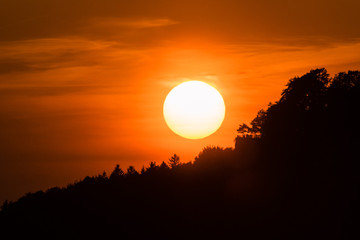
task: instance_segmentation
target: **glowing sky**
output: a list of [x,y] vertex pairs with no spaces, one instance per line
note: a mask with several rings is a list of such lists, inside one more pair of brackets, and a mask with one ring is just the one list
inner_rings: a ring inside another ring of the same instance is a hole
[[[175,153],[179,155],[182,162],[191,161],[204,146],[212,145],[232,148],[238,124],[250,121],[261,108],[265,108],[270,101],[276,101],[289,78],[303,74],[313,68],[325,66],[332,75],[340,71],[360,70],[360,2],[353,0],[251,1],[231,0],[213,1],[177,0],[173,1],[147,0],[120,1],[114,0],[0,0],[0,200],[17,198],[24,193],[57,185],[62,186],[84,177],[110,171],[118,162],[124,169],[131,164],[138,169],[152,161],[160,163]],[[181,82],[190,80],[201,80],[215,86],[224,98],[227,110],[223,124],[215,134],[201,140],[190,140],[179,137],[167,127],[162,114],[163,101],[170,90]]]

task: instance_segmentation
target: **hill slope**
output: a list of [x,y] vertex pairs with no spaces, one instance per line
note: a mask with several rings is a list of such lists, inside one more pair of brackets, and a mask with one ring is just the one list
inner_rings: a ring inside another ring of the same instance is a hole
[[360,72],[352,71],[337,74],[334,78],[330,78],[325,69],[315,69],[304,75],[290,80],[278,101],[259,113],[250,125],[240,124],[234,150],[212,147],[204,148],[193,163],[181,164],[175,155],[169,162],[158,165],[154,163],[138,172],[131,166],[125,172],[117,165],[109,177],[105,174],[86,178],[65,188],[53,188],[43,192],[29,193],[15,202],[5,202],[0,213],[1,235],[11,234],[15,239],[21,237],[35,237],[39,239],[102,239],[106,238],[131,239],[228,239],[233,238],[256,239],[354,239],[355,234],[360,237],[357,229],[359,225],[359,154],[357,148],[359,141],[359,115],[356,111],[360,103]]

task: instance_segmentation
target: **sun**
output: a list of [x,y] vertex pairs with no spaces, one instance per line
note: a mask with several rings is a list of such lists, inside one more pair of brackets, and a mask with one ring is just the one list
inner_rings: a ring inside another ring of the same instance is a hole
[[220,93],[213,87],[201,81],[188,81],[180,84],[171,90],[164,101],[163,112],[165,120],[169,128],[175,133],[185,138],[192,139],[198,139],[207,137],[217,131],[223,122],[225,115],[225,103]]

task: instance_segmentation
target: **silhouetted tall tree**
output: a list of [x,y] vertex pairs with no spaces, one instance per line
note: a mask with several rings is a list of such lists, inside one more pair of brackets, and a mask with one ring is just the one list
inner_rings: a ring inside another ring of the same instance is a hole
[[180,165],[180,157],[178,155],[174,154],[173,156],[169,158],[168,162],[170,167],[173,168]]
[[124,173],[122,169],[121,169],[119,164],[117,164],[115,168],[111,174],[110,176],[110,180],[113,180],[118,178],[124,176]]
[[239,128],[237,130],[238,134],[240,134],[240,136],[246,137],[250,135],[252,131],[251,126],[250,128],[247,124],[243,123],[244,124],[240,124]]
[[266,111],[262,109],[257,113],[257,116],[250,122],[251,127],[250,127],[246,124],[245,123],[241,124],[237,130],[238,134],[240,134],[240,136],[245,137],[251,136],[252,137],[259,137],[261,136],[262,124],[263,126],[265,119],[266,121]]
[[169,169],[169,167],[164,161],[160,164],[159,168],[160,166],[160,169],[165,170]]
[[127,174],[125,175],[129,176],[133,176],[138,175],[138,173],[133,166],[129,166],[127,170]]

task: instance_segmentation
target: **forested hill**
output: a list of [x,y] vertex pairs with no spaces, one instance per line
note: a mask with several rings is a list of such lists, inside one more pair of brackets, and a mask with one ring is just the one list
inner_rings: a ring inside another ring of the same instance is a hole
[[182,164],[177,154],[159,165],[153,162],[139,171],[130,166],[124,171],[117,165],[112,173],[89,177],[63,188],[56,187],[43,192],[29,193],[15,202],[5,202],[0,213],[1,239],[18,239],[22,237],[40,239],[265,239],[359,239],[359,185],[359,137],[360,71],[351,71],[330,77],[324,69],[314,69],[302,76],[290,79],[277,102],[269,104],[268,108],[260,111],[250,124],[240,124],[234,148],[207,147],[190,163]]

